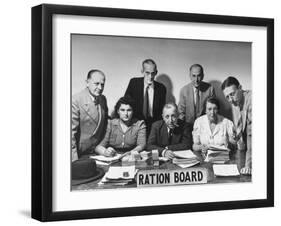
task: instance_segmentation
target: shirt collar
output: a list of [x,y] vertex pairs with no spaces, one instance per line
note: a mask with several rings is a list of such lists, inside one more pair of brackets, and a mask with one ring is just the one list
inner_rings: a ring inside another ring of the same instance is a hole
[[[152,82],[152,83],[149,87],[153,89],[154,89],[154,82]],[[144,80],[144,87],[145,89],[148,85]]]

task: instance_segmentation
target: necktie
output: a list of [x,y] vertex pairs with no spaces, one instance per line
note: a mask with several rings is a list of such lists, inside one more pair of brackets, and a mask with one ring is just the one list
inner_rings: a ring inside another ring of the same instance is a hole
[[242,136],[243,125],[242,116],[241,112],[239,110],[239,114],[237,123],[236,128],[237,137],[239,140]]
[[143,104],[143,114],[145,119],[146,119],[150,116],[149,111],[149,97],[148,92],[149,86],[147,86],[145,92]]
[[173,132],[172,129],[170,129],[168,135],[168,144],[171,145],[172,141]]
[[200,99],[199,90],[197,87],[195,90],[195,112],[196,118],[200,116]]
[[94,102],[96,106],[97,105],[100,104],[100,96],[95,96]]

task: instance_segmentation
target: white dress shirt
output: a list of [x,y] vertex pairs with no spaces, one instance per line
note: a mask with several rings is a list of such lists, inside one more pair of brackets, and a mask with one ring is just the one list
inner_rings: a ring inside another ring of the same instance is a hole
[[[153,107],[154,91],[154,83],[153,83],[149,86],[148,91],[149,104],[148,108],[149,106],[149,111],[150,117],[153,117]],[[146,87],[149,85],[145,83],[144,84],[144,95],[145,97]]]

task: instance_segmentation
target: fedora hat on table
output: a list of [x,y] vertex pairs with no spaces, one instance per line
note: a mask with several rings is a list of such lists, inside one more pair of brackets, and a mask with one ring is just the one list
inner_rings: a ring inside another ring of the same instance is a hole
[[93,159],[87,158],[89,159],[79,159],[71,163],[71,175],[72,179],[71,181],[71,185],[78,185],[90,182],[99,179],[105,174],[103,169],[97,167],[95,160]]

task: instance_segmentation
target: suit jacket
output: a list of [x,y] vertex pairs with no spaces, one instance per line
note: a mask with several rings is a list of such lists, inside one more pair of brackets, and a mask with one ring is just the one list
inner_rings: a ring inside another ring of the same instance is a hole
[[[136,101],[136,108],[134,113],[136,118],[140,120],[144,120],[143,111],[144,91],[144,80],[143,76],[138,78],[132,78],[129,83],[129,84],[125,93],[125,95],[128,95]],[[154,81],[154,89],[153,110],[153,117],[151,121],[153,122],[161,119],[162,117],[162,110],[166,102],[166,87],[162,84],[158,82]]]
[[243,126],[242,134],[243,140],[246,145],[246,150],[245,166],[250,167],[251,169],[252,165],[252,120],[252,95],[251,91],[243,91],[243,97],[241,105],[242,122]]
[[72,162],[82,156],[80,155],[94,153],[95,148],[104,136],[107,127],[108,109],[106,100],[105,96],[101,95],[97,104],[93,101],[90,95],[88,88],[85,88],[84,90],[77,94],[73,96],[72,101]]
[[174,129],[172,137],[171,143],[169,146],[168,139],[168,130],[166,125],[164,121],[160,120],[152,124],[151,132],[150,133],[147,144],[147,148],[145,148],[149,151],[152,151],[154,149],[158,149],[160,155],[162,155],[162,153],[166,146],[170,150],[175,151],[180,150],[191,149],[192,145],[192,126],[189,124],[185,122],[179,120],[178,122],[179,126]]
[[[196,118],[194,100],[194,89],[192,83],[189,83],[181,89],[180,94],[180,98],[178,107],[179,109],[180,116],[179,118],[186,121],[187,122],[193,124]],[[208,83],[206,83],[202,81],[199,88],[200,102],[199,108],[200,112],[200,116],[204,114],[205,114],[204,104],[209,97],[215,96],[215,92],[213,87]]]

